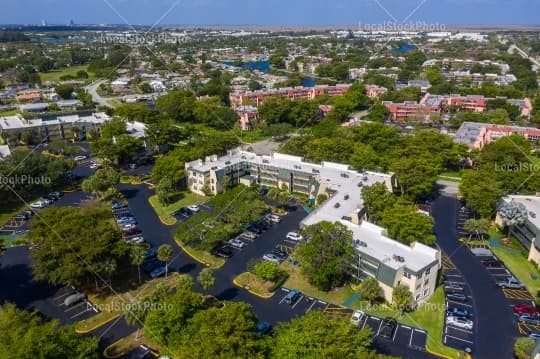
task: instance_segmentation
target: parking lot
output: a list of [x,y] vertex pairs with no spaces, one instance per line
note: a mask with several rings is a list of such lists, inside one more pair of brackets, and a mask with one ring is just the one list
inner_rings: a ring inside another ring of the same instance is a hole
[[121,356],[120,358],[123,359],[149,359],[156,358],[158,357],[157,353],[150,348],[144,345],[139,345],[139,346],[131,350],[127,353]]
[[[446,299],[446,308],[456,308],[461,311],[463,309],[473,314],[470,319],[473,323],[473,329],[468,329],[457,326],[448,322],[448,313],[445,314],[445,324],[443,334],[443,341],[446,345],[457,349],[464,350],[468,348],[472,350],[475,344],[474,328],[475,322],[475,313],[470,289],[461,273],[456,268],[449,257],[443,254],[443,266],[445,270],[445,274],[444,283]],[[447,295],[451,292],[462,293],[465,297],[464,301],[453,299]],[[462,290],[453,290],[450,288],[457,288]]]
[[457,221],[457,230],[460,237],[465,237],[469,235],[469,233],[464,230],[464,226],[465,222],[469,219],[474,218],[472,211],[468,208],[464,206],[461,206],[458,210],[457,217],[456,215]]
[[[299,297],[291,304],[286,303],[285,299],[292,289],[282,287],[271,300],[276,305],[288,307],[290,311],[294,313],[293,316],[298,317],[306,314],[314,310],[320,310],[327,315],[349,321],[354,310],[346,307],[330,304],[325,301],[312,297],[300,293]],[[424,352],[427,338],[427,333],[423,330],[402,324],[397,325],[392,338],[388,339],[381,337],[380,333],[383,321],[381,318],[370,315],[365,315],[360,323],[359,328],[370,327],[376,340],[391,342],[397,345],[403,345],[415,350],[420,350]]]
[[77,292],[74,287],[64,287],[59,290],[52,299],[53,305],[63,312],[64,320],[67,322],[74,322],[83,320],[88,318],[98,313],[99,311],[96,306],[92,304],[89,300],[85,299],[75,304],[71,305],[67,305],[63,302],[71,295]]

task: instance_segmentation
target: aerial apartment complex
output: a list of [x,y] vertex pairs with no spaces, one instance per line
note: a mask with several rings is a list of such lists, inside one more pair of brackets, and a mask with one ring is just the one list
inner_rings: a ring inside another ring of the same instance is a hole
[[330,96],[339,96],[345,94],[348,90],[350,86],[349,84],[339,84],[334,86],[325,85],[321,85],[313,87],[292,87],[268,90],[247,91],[241,92],[233,92],[229,95],[231,106],[234,108],[240,107],[246,105],[252,105],[256,107],[260,106],[268,97],[279,96],[292,100],[299,99],[305,99],[312,100],[317,97],[325,95]]
[[368,275],[377,279],[383,289],[385,299],[391,302],[393,289],[398,284],[408,285],[412,293],[415,306],[430,297],[435,289],[437,273],[440,268],[440,251],[417,242],[407,245],[388,238],[386,230],[366,221],[361,192],[362,187],[382,182],[390,192],[396,187],[395,175],[370,172],[356,172],[347,165],[328,162],[317,164],[306,162],[300,157],[275,153],[270,156],[262,156],[249,152],[238,150],[232,150],[224,157],[212,156],[186,163],[186,169],[188,188],[193,192],[199,194],[216,194],[223,191],[222,180],[226,175],[230,184],[256,184],[271,187],[285,188],[292,192],[304,193],[313,201],[322,193],[330,198],[308,215],[299,225],[303,227],[323,221],[340,222],[349,228],[353,234],[354,244],[357,255],[355,263],[351,265],[351,274],[359,279]]
[[457,131],[454,137],[454,141],[460,143],[467,145],[471,149],[481,149],[486,145],[499,139],[504,136],[519,135],[532,142],[536,142],[540,137],[540,129],[529,127],[511,126],[491,124],[484,123],[464,122]]

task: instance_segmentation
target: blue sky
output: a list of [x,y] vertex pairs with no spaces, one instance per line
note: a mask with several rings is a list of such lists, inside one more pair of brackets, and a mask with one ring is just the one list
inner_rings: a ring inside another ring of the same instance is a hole
[[159,21],[162,24],[246,24],[269,25],[331,25],[378,24],[396,20],[400,22],[409,17],[408,22],[424,22],[430,24],[540,24],[540,0],[1,0],[0,23],[10,23],[36,24],[44,20],[50,23],[66,24],[72,18],[77,24],[94,23],[108,23],[153,24]]

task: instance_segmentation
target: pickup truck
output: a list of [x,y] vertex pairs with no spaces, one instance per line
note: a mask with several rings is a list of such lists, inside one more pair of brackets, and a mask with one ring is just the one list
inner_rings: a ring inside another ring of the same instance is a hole
[[523,289],[525,287],[523,283],[519,281],[515,278],[514,277],[510,277],[505,280],[499,281],[497,281],[497,287],[498,285],[501,289],[502,288]]

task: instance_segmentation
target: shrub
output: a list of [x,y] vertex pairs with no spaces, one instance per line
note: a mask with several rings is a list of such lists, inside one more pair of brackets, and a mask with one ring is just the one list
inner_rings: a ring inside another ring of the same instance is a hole
[[530,338],[517,338],[514,344],[514,354],[517,359],[527,359],[531,357],[531,354],[535,344],[534,340]]
[[281,270],[276,263],[267,261],[263,261],[254,265],[253,269],[253,273],[259,277],[266,280],[275,281],[279,277]]

